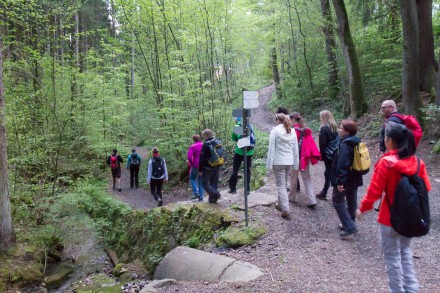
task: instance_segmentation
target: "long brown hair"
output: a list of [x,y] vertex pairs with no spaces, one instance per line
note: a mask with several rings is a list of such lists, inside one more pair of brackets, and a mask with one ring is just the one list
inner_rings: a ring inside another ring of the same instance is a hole
[[276,121],[280,121],[284,126],[284,129],[285,127],[287,133],[291,133],[291,125],[289,120],[285,114],[281,113],[277,113],[276,116]]

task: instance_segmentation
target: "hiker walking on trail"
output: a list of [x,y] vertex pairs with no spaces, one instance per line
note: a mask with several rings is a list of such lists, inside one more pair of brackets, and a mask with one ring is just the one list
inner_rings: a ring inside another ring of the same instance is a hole
[[221,196],[220,192],[217,190],[218,182],[220,174],[220,169],[224,162],[223,153],[223,149],[220,140],[214,137],[212,130],[208,129],[205,129],[202,134],[203,138],[206,141],[203,144],[200,157],[199,168],[199,173],[202,177],[202,183],[204,190],[208,193],[209,197],[209,203],[216,203]]
[[393,122],[404,125],[412,132],[415,143],[416,148],[421,140],[423,133],[422,128],[417,120],[414,116],[410,115],[406,115],[401,113],[397,111],[396,103],[392,100],[387,100],[382,103],[381,110],[382,115],[385,119],[384,123],[381,130],[380,149],[382,152],[386,152],[386,148],[384,140],[385,136],[385,124],[388,122]]
[[[416,150],[415,142],[412,133],[403,125],[390,122],[386,124],[385,135],[385,145],[387,152],[380,157],[374,168],[374,172],[368,190],[361,201],[359,209],[356,212],[356,216],[360,219],[365,212],[372,210],[374,202],[382,199],[382,203],[379,211],[377,220],[380,225],[382,250],[389,282],[388,283],[390,292],[419,292],[419,282],[417,278],[414,264],[412,251],[410,247],[411,238],[400,235],[396,231],[392,226],[390,207],[392,207],[397,197],[402,196],[404,192],[396,193],[397,186],[401,184],[402,175],[410,176],[418,175],[425,186],[426,193],[431,187],[427,173],[425,163],[414,155]],[[406,213],[405,218],[418,213]],[[414,201],[412,203],[412,209],[417,207]]]
[[150,186],[151,193],[156,201],[158,202],[158,206],[162,206],[163,202],[162,191],[163,183],[168,181],[167,165],[164,158],[160,156],[158,148],[154,147],[152,150],[152,158],[150,158],[147,171],[147,182]]
[[202,184],[202,176],[199,175],[199,166],[200,156],[203,144],[201,141],[200,135],[196,134],[192,137],[194,142],[189,148],[187,154],[187,159],[190,169],[190,183],[193,193],[192,199],[197,199],[202,202],[204,198],[204,190]]
[[324,176],[325,180],[323,190],[316,195],[317,199],[323,200],[327,200],[327,196],[328,190],[330,186],[331,180],[332,162],[333,154],[338,146],[339,142],[339,138],[337,132],[338,127],[336,123],[332,114],[328,110],[324,110],[319,113],[321,125],[319,131],[319,147],[323,162],[324,162],[325,168]]
[[111,168],[111,172],[113,181],[113,190],[115,190],[116,186],[116,179],[118,183],[118,190],[121,192],[121,164],[123,163],[123,159],[122,158],[118,153],[117,149],[113,149],[112,154],[108,157],[106,161],[110,168]]
[[137,154],[135,149],[134,148],[131,150],[131,154],[127,157],[127,170],[130,170],[130,188],[136,187],[136,190],[139,186],[139,172],[141,161],[141,157]]
[[297,170],[299,165],[298,144],[295,132],[291,128],[291,124],[289,120],[289,117],[281,113],[275,114],[275,120],[277,124],[270,132],[266,168],[273,171],[275,177],[278,194],[278,203],[275,207],[281,212],[281,216],[285,218],[289,218],[290,214],[289,202],[286,187],[286,179],[292,168]]
[[[287,108],[280,106],[277,109],[276,114],[281,113],[287,116],[289,116],[289,114]],[[290,172],[288,175],[287,173],[286,181],[287,191],[290,192],[291,190],[289,186],[290,184],[290,179],[289,181],[290,176]],[[296,190],[298,193],[301,189],[299,178],[297,178]]]
[[395,101],[391,100],[386,100],[382,102],[382,103],[380,111],[383,117],[384,119],[385,117],[385,122],[382,126],[380,134],[380,149],[381,153],[386,151],[385,141],[384,143],[385,135],[385,123],[389,121],[391,121],[400,124],[404,124],[402,120],[397,116],[393,115],[396,114],[401,115],[401,114],[398,110]]
[[310,165],[314,165],[318,163],[321,155],[314,141],[311,129],[306,126],[304,121],[299,112],[293,112],[290,116],[290,121],[297,137],[299,153],[298,155],[299,159],[299,170],[292,170],[290,180],[291,190],[289,194],[289,201],[294,202],[296,198],[296,185],[299,173],[300,173],[308,202],[307,207],[314,210],[317,204],[312,181],[310,174]]
[[[235,194],[237,185],[238,173],[241,165],[244,160],[244,148],[240,148],[237,143],[234,152],[233,165],[233,169],[229,181],[229,193]],[[248,125],[248,133],[250,137],[251,146],[247,146],[246,158],[247,162],[247,186],[245,187],[248,192],[250,191],[250,182],[252,161],[252,157],[255,151],[254,147],[255,145],[255,139],[252,127],[250,123]],[[231,139],[236,142],[241,138],[241,135],[236,134],[233,130],[232,134]],[[236,118],[236,122],[235,127],[241,127],[241,117]]]
[[362,175],[351,169],[354,158],[354,148],[362,141],[356,136],[357,130],[357,124],[352,120],[348,119],[342,121],[338,129],[338,133],[341,139],[339,145],[338,151],[334,153],[332,168],[332,180],[331,182],[333,187],[332,202],[334,207],[341,222],[338,226],[341,231],[339,236],[345,237],[358,232],[358,231],[355,221],[355,212],[357,208],[357,195],[358,187],[363,185]]

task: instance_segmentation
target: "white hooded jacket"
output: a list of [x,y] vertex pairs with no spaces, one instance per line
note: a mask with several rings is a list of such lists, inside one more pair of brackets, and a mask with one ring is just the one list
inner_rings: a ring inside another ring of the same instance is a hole
[[274,165],[293,165],[294,170],[297,170],[299,166],[299,160],[298,143],[295,131],[290,131],[292,132],[288,134],[283,124],[279,124],[272,129],[270,133],[269,144],[267,158],[266,169],[271,171]]

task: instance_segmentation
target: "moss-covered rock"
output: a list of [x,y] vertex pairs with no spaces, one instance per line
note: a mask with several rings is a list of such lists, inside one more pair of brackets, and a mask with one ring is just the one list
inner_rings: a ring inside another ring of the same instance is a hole
[[100,273],[90,277],[89,284],[81,283],[77,283],[73,286],[74,292],[83,293],[101,292],[112,293],[119,293],[121,285],[120,284],[116,284],[115,280],[102,273]]
[[440,153],[440,138],[435,145],[433,149],[434,152],[439,153]]
[[123,263],[119,263],[114,267],[113,271],[113,275],[117,277],[121,276],[123,273],[127,272],[128,268],[127,270],[127,265]]
[[74,269],[71,265],[61,264],[55,268],[52,272],[53,273],[44,278],[45,285],[46,283],[46,288],[50,289],[54,289],[59,288],[73,271]]
[[267,232],[266,228],[260,226],[246,227],[248,228],[238,227],[233,227],[231,226],[218,237],[215,244],[219,247],[223,247],[236,248],[242,246],[249,245],[253,244],[259,239]]

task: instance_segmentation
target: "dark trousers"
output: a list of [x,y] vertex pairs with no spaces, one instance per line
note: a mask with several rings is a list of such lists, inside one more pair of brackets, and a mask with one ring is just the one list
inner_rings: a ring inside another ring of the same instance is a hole
[[202,185],[205,191],[208,193],[209,197],[209,202],[211,203],[215,203],[221,196],[217,189],[220,171],[220,168],[205,167],[203,168],[202,177]]
[[325,165],[325,169],[324,176],[325,180],[323,189],[321,193],[323,196],[327,196],[328,190],[330,186],[331,181],[332,169],[332,161],[324,161]]
[[[238,173],[241,165],[244,160],[244,156],[238,154],[234,154],[233,163],[233,170],[229,180],[229,187],[231,191],[236,191]],[[251,174],[252,156],[246,156],[247,160],[247,191],[250,191],[250,178]]]
[[135,166],[131,166],[130,164],[130,187],[133,188],[135,186],[137,189],[139,186],[139,165]]
[[344,186],[345,191],[339,192],[336,187],[333,188],[332,201],[334,207],[343,226],[345,231],[350,231],[356,229],[355,218],[355,212],[357,208],[357,195],[358,187]]
[[151,193],[157,202],[160,198],[162,201],[162,188],[164,179],[151,179],[150,184],[150,189]]

